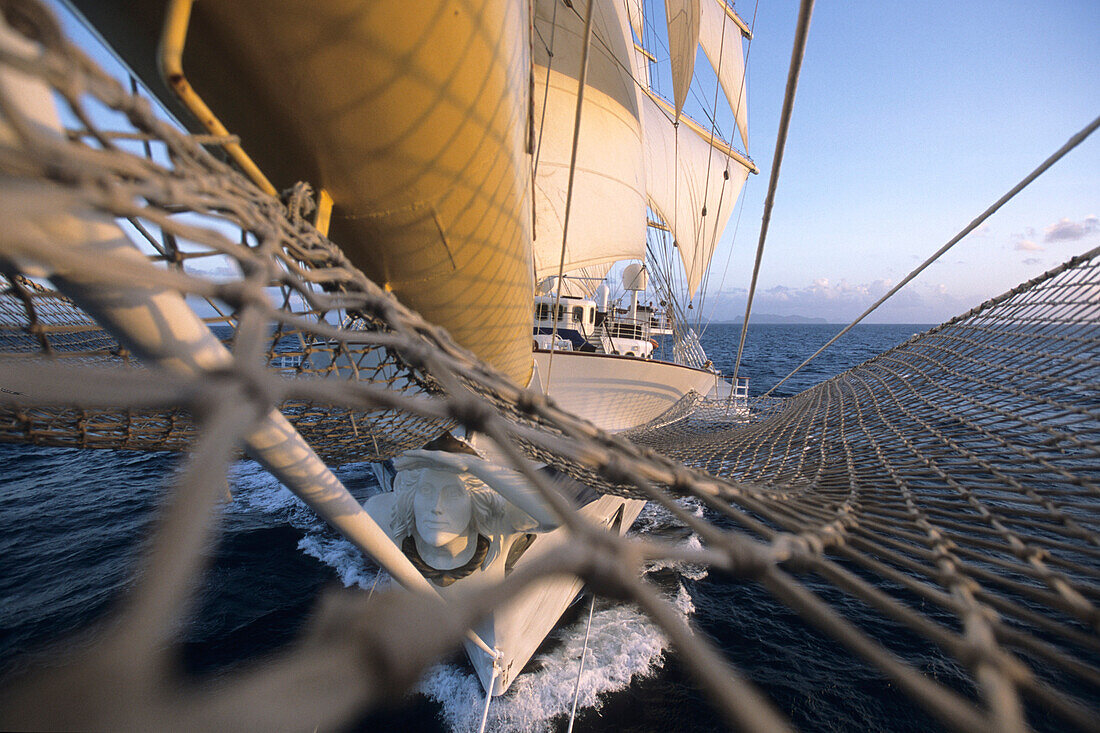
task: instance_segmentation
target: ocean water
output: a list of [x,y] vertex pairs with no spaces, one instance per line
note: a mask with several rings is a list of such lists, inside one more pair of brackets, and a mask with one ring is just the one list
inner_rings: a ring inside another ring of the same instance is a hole
[[[88,451],[0,445],[0,674],[22,670],[36,654],[106,614],[131,582],[132,568],[165,487],[172,482],[179,458],[173,454]],[[195,674],[220,673],[291,641],[325,587],[385,585],[371,565],[252,462],[239,461],[230,477],[235,501],[224,507],[210,569],[186,631],[182,650],[184,667]],[[646,574],[677,610],[704,634],[802,730],[935,730],[936,722],[903,697],[893,685],[852,658],[840,646],[773,602],[762,589],[694,567],[654,564]],[[655,626],[634,606],[597,598],[580,696],[577,730],[676,731],[720,729],[722,724]],[[490,705],[490,730],[563,730],[570,706],[590,598],[575,603],[509,693]],[[477,730],[483,699],[479,685],[458,654],[428,670],[416,692],[398,708],[365,716],[353,729]],[[750,393],[761,394],[839,330],[839,326],[754,325],[750,330],[740,371],[750,378]],[[853,366],[925,329],[921,326],[873,325],[858,327],[780,389],[789,395]],[[965,683],[956,667],[906,630],[858,607],[841,605],[846,614],[908,661],[965,691]],[[718,368],[732,374],[739,326],[712,326],[703,335],[704,346]],[[662,510],[649,505],[634,528],[687,544],[698,542]],[[345,466],[337,472],[352,492],[364,499],[377,489],[368,464]],[[830,588],[814,588],[830,599]]]

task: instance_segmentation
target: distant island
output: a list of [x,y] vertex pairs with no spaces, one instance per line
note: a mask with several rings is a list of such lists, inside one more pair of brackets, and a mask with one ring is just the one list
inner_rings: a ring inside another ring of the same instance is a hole
[[[819,317],[809,317],[797,315],[781,315],[765,313],[751,313],[750,318],[750,324],[825,324],[829,323],[825,318]],[[738,319],[734,321],[712,321],[712,323],[721,324],[738,324],[742,323],[743,319]]]

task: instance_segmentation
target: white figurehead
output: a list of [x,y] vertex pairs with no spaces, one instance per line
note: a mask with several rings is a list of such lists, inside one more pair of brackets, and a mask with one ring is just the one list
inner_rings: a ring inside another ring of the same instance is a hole
[[519,474],[484,460],[465,444],[449,436],[444,440],[433,441],[425,450],[408,451],[394,460],[393,490],[371,498],[365,507],[420,570],[437,585],[447,585],[493,563],[517,533],[549,531],[559,523],[537,494]]
[[478,537],[490,537],[504,512],[503,500],[475,477],[433,467],[431,458],[418,455],[400,457],[395,462],[397,473],[394,480],[395,501],[391,522],[394,538],[412,538],[419,557],[430,567],[441,570],[450,570],[468,564],[478,550]]

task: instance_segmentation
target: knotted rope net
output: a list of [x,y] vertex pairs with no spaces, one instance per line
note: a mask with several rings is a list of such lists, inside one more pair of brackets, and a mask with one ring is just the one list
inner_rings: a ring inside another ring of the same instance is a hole
[[[3,687],[0,719],[21,727],[332,727],[410,687],[428,663],[459,644],[473,621],[538,578],[563,571],[582,577],[597,594],[634,601],[662,628],[695,678],[730,724],[755,730],[788,729],[784,716],[640,577],[642,562],[664,558],[706,565],[762,590],[885,676],[947,727],[963,730],[1024,730],[1035,708],[1074,728],[1096,729],[1100,694],[1100,262],[1095,249],[927,333],[794,397],[754,405],[748,417],[695,395],[648,426],[614,437],[556,408],[548,398],[510,383],[366,278],[308,220],[302,186],[281,202],[260,192],[219,157],[218,140],[185,135],[82,55],[38,5],[8,1],[1,6],[18,39],[0,45],[0,347],[5,384],[0,396],[0,441],[120,449],[188,450],[190,455],[162,512],[128,600],[113,619]],[[388,458],[457,426],[486,435],[551,503],[556,490],[534,466],[545,462],[599,490],[657,501],[699,536],[702,548],[692,549],[643,536],[618,537],[563,509],[560,520],[577,539],[548,561],[519,568],[491,591],[441,607],[407,592],[333,594],[292,649],[211,683],[180,677],[170,654],[214,529],[211,517],[248,428],[273,407],[283,412],[319,455],[331,464]],[[191,374],[143,362],[69,295],[128,282],[184,296],[232,358]],[[956,660],[967,684],[943,684],[843,614],[852,600]],[[18,84],[48,88],[66,132],[42,124],[17,95]],[[105,234],[125,234],[130,253],[93,247]],[[693,496],[708,508],[701,518],[680,505]]]

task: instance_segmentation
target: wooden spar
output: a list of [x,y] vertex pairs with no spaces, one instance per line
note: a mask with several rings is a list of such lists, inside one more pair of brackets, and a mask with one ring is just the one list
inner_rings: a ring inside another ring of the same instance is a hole
[[734,9],[723,0],[716,0],[722,7],[725,13],[739,28],[743,36],[748,40],[752,40],[753,35],[751,30],[742,18],[738,15]]

